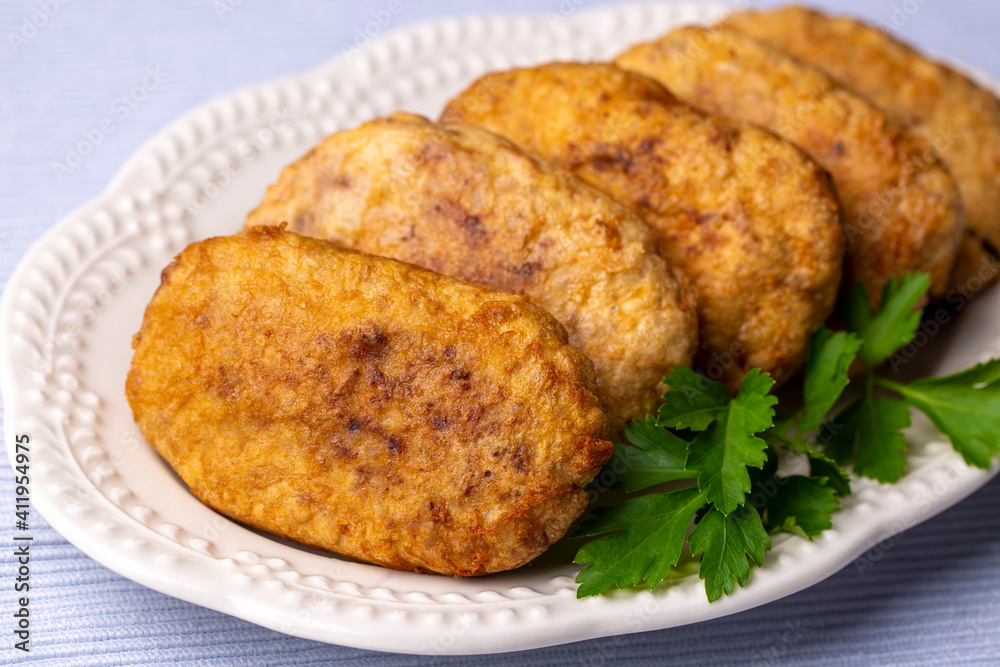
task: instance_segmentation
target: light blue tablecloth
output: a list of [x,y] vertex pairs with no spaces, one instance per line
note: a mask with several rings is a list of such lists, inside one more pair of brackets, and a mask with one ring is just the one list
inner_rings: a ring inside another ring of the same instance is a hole
[[[338,54],[384,0],[346,3],[302,2],[284,4],[231,0],[179,0],[157,3],[109,1],[5,0],[0,7],[0,283],[4,283],[27,248],[65,215],[100,192],[120,165],[145,139],[179,115],[212,98],[241,87],[309,69]],[[624,664],[1000,664],[1000,479],[949,511],[904,535],[872,567],[848,567],[818,586],[760,609],[693,626],[474,660],[479,663]],[[199,661],[205,664],[453,664],[451,660],[370,653],[296,639],[152,591],[123,578],[86,557],[40,521],[34,513],[31,660],[53,664],[94,665]],[[992,0],[895,0],[887,2],[820,3],[895,25],[898,33],[926,48],[953,55],[1000,78],[1000,4]],[[167,77],[104,140],[84,164],[58,181],[50,167],[82,131],[96,126],[123,92],[132,88],[147,66],[160,67]],[[559,0],[489,0],[478,6],[466,1],[404,0],[394,25],[470,12],[558,11]],[[3,518],[0,533],[0,665],[26,658],[12,648],[13,577],[12,526]],[[8,516],[14,503],[13,478],[7,464],[0,468],[0,505]],[[41,29],[23,42],[10,38],[46,6],[52,15]]]

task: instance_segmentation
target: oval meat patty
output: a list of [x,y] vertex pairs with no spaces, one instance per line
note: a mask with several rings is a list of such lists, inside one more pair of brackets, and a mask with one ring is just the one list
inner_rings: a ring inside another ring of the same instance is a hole
[[330,136],[295,163],[286,168],[248,220],[247,225],[290,223],[292,230],[374,254],[407,261],[470,282],[522,295],[553,314],[567,329],[572,344],[582,349],[595,363],[599,394],[617,433],[629,419],[642,417],[656,407],[661,379],[675,366],[689,366],[698,342],[693,299],[656,251],[655,237],[645,222],[632,210],[576,177],[530,156],[506,140],[479,128],[438,126],[417,115],[397,114]]
[[135,418],[148,440],[206,505],[246,524],[343,555],[395,568],[467,576],[513,569],[532,559],[561,537],[588,502],[584,489],[612,453],[607,421],[596,398],[593,366],[583,353],[567,344],[566,332],[552,316],[520,297],[471,285],[400,262],[368,256],[273,228],[260,228],[192,244],[166,269],[133,343],[135,351],[125,390]]
[[440,120],[446,124],[461,123],[483,127],[572,172],[621,201],[635,206],[657,233],[668,261],[682,270],[696,288],[700,345],[694,364],[710,378],[722,381],[734,392],[750,368],[761,368],[780,382],[794,373],[805,357],[809,334],[826,320],[833,308],[841,275],[843,244],[838,207],[825,172],[796,147],[756,127],[708,116],[671,95],[663,86],[644,76],[606,64],[555,63],[485,75],[447,105]]
[[830,172],[843,207],[844,232],[847,239],[846,285],[860,280],[877,304],[885,281],[908,272],[927,272],[932,279],[931,296],[940,297],[948,290],[949,277],[964,229],[964,216],[956,184],[929,144],[889,120],[884,113],[867,100],[843,88],[821,70],[750,38],[728,30],[686,27],[674,31],[653,42],[634,46],[616,59],[617,65],[654,77],[681,98],[708,111],[759,125],[798,145]]
[[962,197],[971,234],[965,244],[981,246],[980,259],[956,268],[956,273],[968,272],[974,276],[1000,247],[1000,98],[948,66],[932,60],[878,28],[850,18],[832,16],[801,7],[790,6],[776,10],[739,12],[729,17],[725,26],[781,49],[824,70],[841,83],[871,100],[896,120],[934,146],[955,178]]

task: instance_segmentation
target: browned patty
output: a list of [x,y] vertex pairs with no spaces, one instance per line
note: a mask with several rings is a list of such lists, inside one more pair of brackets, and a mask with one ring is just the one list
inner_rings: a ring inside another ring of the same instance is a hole
[[748,370],[759,367],[781,381],[793,374],[804,358],[809,335],[831,314],[841,276],[843,245],[838,206],[826,173],[795,146],[753,126],[706,115],[672,96],[663,86],[646,77],[608,64],[553,63],[536,67],[486,74],[447,104],[440,120],[446,124],[462,123],[484,127],[573,172],[623,202],[636,206],[657,233],[669,262],[683,270],[698,291],[699,340],[696,367],[735,391]]
[[661,379],[675,366],[689,366],[698,342],[693,298],[656,251],[656,239],[646,223],[632,210],[573,175],[550,166],[494,134],[472,127],[443,127],[413,115],[399,114],[332,135],[284,171],[257,209],[249,215],[247,225],[290,223],[294,231],[331,240],[369,253],[401,259],[450,276],[518,294],[551,312],[567,329],[571,341],[595,361],[599,394],[616,432],[631,418],[642,417],[656,407]]
[[518,296],[477,287],[402,263],[340,249],[330,243],[259,227],[232,237],[215,238],[189,245],[166,270],[133,341],[135,352],[125,389],[134,417],[148,440],[206,505],[252,526],[347,556],[395,568],[466,576],[508,570],[530,561],[563,535],[588,502],[584,488],[612,453],[607,421],[596,398],[593,366],[583,353],[567,344],[566,331],[547,313]]
[[940,297],[948,290],[950,274],[965,226],[960,197],[954,180],[928,143],[892,121],[871,102],[845,89],[821,70],[742,34],[719,28],[685,27],[672,32],[655,41],[633,47],[616,59],[618,65],[656,78],[678,96],[708,111],[760,125],[799,146],[830,172],[843,207],[844,229],[847,240],[846,284],[861,281],[877,303],[884,282],[907,272],[926,272],[932,277],[931,296]]
[[824,70],[841,83],[871,100],[896,120],[930,143],[946,162],[958,185],[965,207],[969,229],[975,235],[966,241],[965,258],[959,272],[977,271],[988,258],[975,250],[975,242],[987,241],[991,255],[1000,247],[1000,100],[992,93],[953,69],[929,58],[880,29],[851,18],[832,16],[798,6],[790,6],[776,10],[740,12],[729,18],[725,26],[777,47]]

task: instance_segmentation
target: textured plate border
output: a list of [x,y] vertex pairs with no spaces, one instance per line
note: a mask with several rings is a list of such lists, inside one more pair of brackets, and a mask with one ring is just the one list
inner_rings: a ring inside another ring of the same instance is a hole
[[[100,563],[153,589],[293,635],[361,648],[410,653],[466,654],[519,650],[617,634],[673,627],[742,611],[793,593],[828,577],[879,542],[942,511],[986,483],[995,473],[968,468],[926,422],[916,418],[908,437],[912,450],[905,478],[892,487],[860,479],[830,529],[814,542],[779,536],[764,568],[754,571],[748,588],[709,606],[696,574],[682,574],[654,591],[626,591],[582,601],[575,600],[575,566],[543,563],[509,574],[466,580],[401,573],[329,557],[256,534],[205,509],[147,448],[131,424],[121,387],[130,355],[123,329],[134,331],[162,266],[188,241],[237,229],[246,201],[255,202],[283,164],[328,133],[401,108],[434,115],[443,101],[487,70],[556,59],[605,59],[633,42],[652,37],[684,22],[709,22],[725,9],[719,5],[677,3],[577,11],[572,8],[542,16],[450,19],[401,29],[310,73],[234,93],[187,114],[151,139],[127,162],[103,194],[59,223],[28,253],[8,283],[0,307],[6,442],[11,460],[15,433],[32,433],[33,503],[56,530]],[[976,301],[936,367],[942,372],[1000,354],[1000,318],[989,316],[1000,304],[996,289]],[[248,131],[261,141],[246,150]]]

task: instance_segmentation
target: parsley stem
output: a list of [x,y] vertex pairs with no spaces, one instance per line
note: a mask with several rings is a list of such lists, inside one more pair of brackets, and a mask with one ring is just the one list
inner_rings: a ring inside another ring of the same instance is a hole
[[888,379],[874,377],[874,375],[870,373],[869,379],[873,378],[875,383],[882,387],[896,392],[902,395],[906,395],[906,386],[904,385]]
[[865,381],[865,394],[866,400],[870,400],[874,398],[874,393],[875,383],[879,380],[876,376],[873,370],[871,368],[866,372]]

